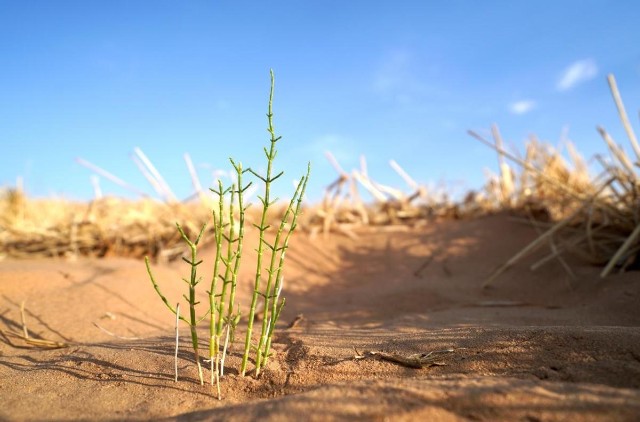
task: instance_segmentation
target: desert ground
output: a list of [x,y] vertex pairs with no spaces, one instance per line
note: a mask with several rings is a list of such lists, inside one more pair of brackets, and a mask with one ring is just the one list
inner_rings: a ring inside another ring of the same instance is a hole
[[[497,421],[632,421],[640,419],[640,275],[636,271],[599,278],[600,269],[576,258],[568,261],[576,277],[572,277],[555,261],[531,272],[530,264],[549,250],[517,263],[485,289],[481,286],[488,275],[539,234],[534,229],[502,213],[478,218],[435,222],[416,227],[369,227],[357,231],[358,238],[297,232],[288,251],[284,296],[288,298],[274,340],[275,353],[259,379],[238,374],[242,346],[240,338],[232,347],[222,384],[222,400],[217,400],[211,385],[200,386],[186,326],[181,328],[178,382],[174,382],[174,317],[155,294],[142,260],[129,258],[25,259],[5,258],[0,264],[0,365],[0,420],[219,420],[242,421],[258,420]],[[153,263],[154,272],[166,295],[178,302],[184,290],[185,263]],[[20,306],[24,302],[24,320],[31,338],[64,342],[68,347],[50,349],[37,347],[7,333],[23,333]],[[433,364],[415,369],[386,358],[436,352]],[[251,271],[241,274],[239,289],[245,315],[251,284]],[[248,269],[256,258],[249,253],[245,258]],[[211,245],[202,252],[205,259],[214,253]]]

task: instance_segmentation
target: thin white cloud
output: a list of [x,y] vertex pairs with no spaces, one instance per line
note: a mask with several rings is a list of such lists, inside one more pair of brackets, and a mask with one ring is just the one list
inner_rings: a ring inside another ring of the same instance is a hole
[[566,68],[556,86],[557,90],[563,92],[572,89],[577,85],[592,79],[596,77],[598,73],[598,68],[594,59],[587,59],[576,61]]
[[354,141],[347,137],[336,134],[325,134],[311,140],[305,147],[305,153],[317,159],[324,159],[325,153],[330,152],[342,165],[351,165],[357,160],[357,156],[355,149]]
[[415,106],[418,101],[426,96],[439,98],[448,95],[444,87],[428,82],[436,79],[439,72],[438,64],[428,61],[408,48],[396,48],[385,53],[374,70],[371,81],[371,88],[377,94],[385,98],[392,100],[398,104]]
[[522,100],[509,104],[509,110],[512,114],[521,115],[525,114],[531,111],[536,107],[537,103],[532,100]]
[[442,79],[440,65],[434,60],[406,47],[398,47],[383,52],[377,64],[373,69],[369,81],[371,91],[380,98],[398,107],[416,112],[420,112],[426,105],[441,102],[449,98],[451,94],[445,84],[438,82]]
[[411,65],[411,56],[409,52],[405,50],[396,50],[387,55],[374,75],[373,86],[374,90],[380,93],[385,93],[405,88],[412,78],[410,69]]

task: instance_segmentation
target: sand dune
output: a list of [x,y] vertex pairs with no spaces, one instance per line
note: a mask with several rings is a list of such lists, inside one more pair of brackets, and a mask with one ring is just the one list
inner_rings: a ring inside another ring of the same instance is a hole
[[[275,353],[261,379],[238,376],[241,344],[234,344],[222,383],[223,401],[215,400],[211,386],[199,386],[185,327],[179,357],[180,381],[173,382],[173,318],[154,293],[142,261],[121,258],[64,260],[4,260],[0,266],[0,329],[21,332],[20,304],[25,301],[25,318],[32,337],[69,343],[69,347],[52,350],[36,348],[8,335],[0,340],[0,420],[120,420],[124,419],[199,420],[510,420],[636,420],[640,412],[640,276],[632,272],[601,279],[598,268],[576,261],[570,263],[577,277],[573,279],[554,261],[532,273],[526,260],[506,272],[487,290],[480,287],[486,275],[537,236],[534,230],[500,215],[471,220],[443,222],[408,231],[362,230],[357,240],[339,236],[311,238],[302,232],[294,239],[289,252],[285,292],[287,302],[275,340]],[[182,262],[153,266],[167,296],[178,299],[182,293]],[[415,370],[366,352],[404,356],[450,349],[435,361],[438,365]],[[251,288],[250,272],[241,274],[238,296],[246,299]]]

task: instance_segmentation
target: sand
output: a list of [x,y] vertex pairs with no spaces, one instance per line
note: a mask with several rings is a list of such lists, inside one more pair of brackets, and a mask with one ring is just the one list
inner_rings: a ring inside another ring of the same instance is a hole
[[[431,223],[419,228],[379,228],[358,231],[358,240],[337,235],[326,239],[302,233],[293,238],[286,269],[286,305],[275,340],[274,354],[260,379],[239,376],[240,341],[233,346],[222,383],[223,400],[217,401],[210,385],[199,386],[186,326],[182,328],[178,383],[173,381],[173,318],[154,292],[142,261],[124,258],[7,260],[0,262],[0,329],[21,332],[20,304],[26,300],[26,322],[31,336],[69,343],[66,348],[43,351],[14,338],[0,337],[0,419],[5,420],[275,420],[365,420],[414,421],[504,420],[543,421],[569,420],[638,421],[640,412],[640,275],[632,272],[599,279],[600,269],[576,260],[569,261],[576,276],[573,280],[556,261],[533,272],[528,268],[536,259],[524,260],[499,278],[490,289],[481,289],[482,281],[498,266],[535,237],[537,232],[501,214],[472,220]],[[183,262],[153,265],[157,278],[168,297],[179,299],[184,284],[178,281],[187,269]],[[451,349],[436,360],[438,365],[415,369],[386,360],[369,352],[405,355]],[[248,253],[238,292],[246,307],[254,257]],[[117,336],[109,335],[95,323]]]

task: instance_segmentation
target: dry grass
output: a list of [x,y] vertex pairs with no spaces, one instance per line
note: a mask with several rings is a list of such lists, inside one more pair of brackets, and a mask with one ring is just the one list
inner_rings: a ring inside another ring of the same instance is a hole
[[[505,157],[518,166],[516,171],[505,163],[502,167],[502,175],[494,178],[489,184],[489,198],[493,199],[493,207],[517,208],[525,212],[529,219],[541,232],[539,237],[495,271],[485,282],[486,287],[511,266],[542,246],[547,245],[550,253],[530,266],[533,270],[552,260],[559,260],[571,276],[571,271],[561,257],[566,253],[573,253],[594,264],[604,266],[600,276],[605,277],[615,270],[620,271],[640,267],[640,179],[638,175],[640,164],[640,152],[634,132],[629,123],[614,77],[610,75],[608,79],[612,94],[636,158],[634,162],[602,127],[597,128],[610,153],[610,157],[595,156],[602,169],[598,176],[591,176],[584,161],[571,144],[566,144],[572,163],[567,162],[558,150],[532,139],[527,145],[525,157],[521,158],[504,150],[497,127],[493,131],[494,142],[490,142],[474,132],[469,132],[473,137],[495,149],[501,158]],[[548,213],[549,219],[541,218],[540,212]]]
[[[614,80],[610,75],[609,84],[636,159],[629,157],[604,129],[598,128],[609,154],[595,157],[602,169],[598,175],[592,175],[585,161],[570,142],[564,145],[564,152],[534,138],[530,139],[523,154],[508,152],[497,127],[493,128],[491,142],[473,131],[469,134],[497,151],[499,174],[488,174],[485,186],[479,192],[469,192],[462,201],[453,202],[445,190],[434,191],[418,183],[396,162],[390,161],[391,166],[407,184],[407,191],[378,183],[369,175],[365,159],[361,159],[360,168],[346,172],[329,152],[327,157],[339,176],[327,187],[322,202],[306,209],[300,220],[301,228],[312,235],[336,233],[356,237],[359,228],[369,226],[387,230],[400,230],[418,226],[435,219],[465,218],[509,210],[538,229],[541,236],[498,269],[485,283],[490,283],[512,265],[542,246],[549,247],[549,253],[530,266],[535,269],[551,261],[558,261],[571,273],[563,258],[564,253],[577,254],[592,263],[604,266],[602,276],[640,266],[640,180],[638,176],[640,149],[628,119]],[[197,234],[202,223],[210,219],[212,202],[201,191],[200,182],[191,172],[198,200],[185,203],[176,202],[160,175],[153,176],[153,166],[140,151],[148,170],[147,174],[165,201],[142,199],[135,201],[107,198],[81,203],[53,199],[41,200],[27,199],[19,189],[9,189],[0,193],[0,254],[13,257],[52,256],[99,256],[118,255],[140,257],[149,254],[157,259],[172,260],[184,252],[173,223],[180,221],[189,237]],[[366,192],[374,201],[364,202],[361,192]],[[214,239],[210,231],[205,233],[204,242]],[[274,210],[273,219],[283,211]],[[99,168],[102,175],[109,173]],[[247,217],[252,220],[251,209]]]
[[0,237],[1,253],[7,256],[20,258],[40,256],[57,257],[74,257],[79,255],[101,257],[114,255],[140,257],[149,254],[157,258],[171,260],[181,254],[180,235],[175,229],[175,221],[184,221],[187,233],[198,233],[198,225],[209,218],[210,212],[199,203],[165,203],[147,199],[135,201],[112,198],[105,198],[85,203],[56,199],[27,199],[21,191],[7,189],[0,198]]

